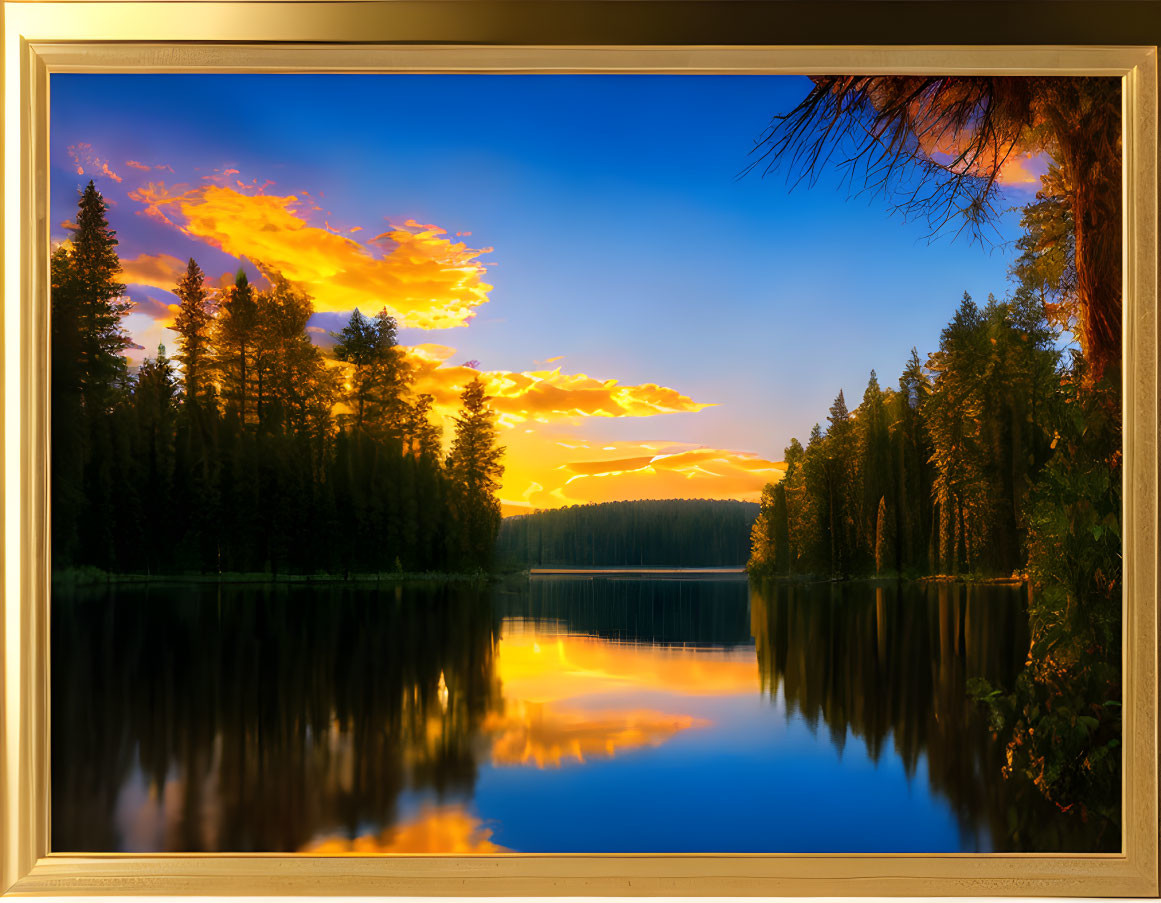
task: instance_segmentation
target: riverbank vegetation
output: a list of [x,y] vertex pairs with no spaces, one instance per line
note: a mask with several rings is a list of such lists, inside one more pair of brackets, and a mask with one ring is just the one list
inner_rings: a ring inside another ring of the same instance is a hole
[[816,570],[840,576],[871,573],[1027,574],[1031,584],[1031,640],[1027,665],[1013,683],[995,686],[980,678],[973,686],[1006,749],[1004,776],[1029,783],[1060,809],[1115,825],[1120,820],[1121,652],[1121,160],[1119,87],[1115,79],[1081,78],[819,76],[810,95],[786,116],[775,117],[759,158],[812,179],[836,150],[853,183],[883,194],[902,215],[924,217],[935,231],[953,222],[977,237],[996,218],[1004,165],[1027,154],[1044,153],[1050,162],[1035,201],[1023,208],[1011,297],[978,305],[965,296],[926,362],[914,352],[895,388],[881,388],[873,372],[861,402],[851,411],[842,393],[804,446],[795,439],[786,450],[786,479],[767,488],[753,536],[752,573],[774,575]]
[[231,286],[215,290],[192,259],[174,291],[180,301],[173,326],[179,338],[173,359],[161,348],[133,373],[124,354],[131,342],[120,323],[127,311],[114,233],[106,219],[106,203],[90,181],[80,200],[74,236],[52,254],[52,557],[55,570],[86,568],[136,574],[459,572],[489,570],[500,514],[496,492],[502,471],[495,418],[479,378],[465,386],[448,454],[444,455],[440,428],[432,420],[432,397],[413,393],[408,369],[396,341],[396,323],[385,311],[371,319],[356,311],[336,338],[333,361],[325,357],[306,331],[313,310],[310,298],[275,273],[267,273],[269,288],[258,289],[240,271]]
[[758,505],[752,502],[700,499],[670,499],[625,501],[571,506],[505,518],[501,526],[497,548],[497,559],[524,567],[659,566],[677,567],[739,567],[747,560],[750,529],[758,513]]

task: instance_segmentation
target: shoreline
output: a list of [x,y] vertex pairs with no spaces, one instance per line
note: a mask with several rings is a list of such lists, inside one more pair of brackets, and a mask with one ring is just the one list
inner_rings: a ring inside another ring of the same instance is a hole
[[372,573],[354,573],[346,575],[320,574],[283,574],[226,572],[218,574],[127,574],[99,572],[65,572],[52,572],[51,581],[53,585],[93,586],[104,584],[166,584],[299,585],[439,583],[485,583],[516,575],[505,573],[390,572]]
[[1027,576],[981,577],[958,575],[826,577],[811,575],[785,575],[777,576],[749,574],[745,567],[623,567],[533,567],[516,571],[464,573],[438,572],[393,572],[337,574],[285,574],[225,572],[218,574],[139,574],[109,573],[93,570],[52,572],[51,579],[52,586],[141,585],[155,584],[256,585],[398,585],[414,583],[459,583],[482,584],[518,578],[585,577],[696,578],[717,577],[740,578],[782,584],[913,583],[1020,586],[1029,584]]
[[895,575],[883,576],[872,575],[844,577],[826,577],[814,575],[750,575],[751,579],[776,583],[800,583],[809,584],[832,583],[836,584],[859,583],[873,583],[885,585],[895,583],[963,584],[968,585],[1019,586],[1027,585],[1031,582],[1026,575],[985,577],[981,576],[936,574],[938,575],[904,576]]
[[529,567],[526,572],[530,577],[539,576],[686,576],[746,575],[745,566],[725,567],[636,567],[631,566],[589,567],[579,566],[577,567]]

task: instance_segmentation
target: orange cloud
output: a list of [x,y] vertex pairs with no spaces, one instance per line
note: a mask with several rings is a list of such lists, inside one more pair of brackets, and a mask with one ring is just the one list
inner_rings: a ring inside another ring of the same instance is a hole
[[1016,147],[1007,152],[1007,156],[1001,159],[1000,153],[1007,148],[981,152],[976,159],[955,162],[967,146],[970,135],[953,136],[941,134],[937,137],[925,133],[920,138],[920,147],[929,157],[941,165],[955,170],[981,174],[988,173],[998,165],[997,182],[1006,185],[1039,185],[1042,175],[1047,171],[1048,155],[1044,152]]
[[298,197],[252,194],[215,184],[192,187],[153,183],[131,192],[130,197],[143,205],[143,213],[166,223],[233,256],[257,262],[279,272],[313,297],[318,311],[345,312],[357,307],[371,313],[385,307],[405,326],[432,329],[466,325],[479,306],[487,302],[491,286],[482,281],[486,269],[476,258],[492,249],[472,249],[443,237],[444,230],[410,221],[381,234],[366,244],[308,223],[301,214]]
[[779,481],[785,472],[785,464],[743,451],[695,446],[685,443],[616,441],[592,442],[575,436],[542,429],[528,431],[516,429],[505,434],[505,470],[500,495],[504,515],[524,513],[536,509],[628,499],[701,498],[758,501],[765,484]]
[[169,254],[142,254],[135,258],[121,261],[121,280],[128,284],[146,285],[172,292],[181,277],[187,269],[187,263]]
[[561,369],[519,372],[509,371],[481,371],[466,365],[449,365],[445,362],[455,353],[455,349],[432,343],[407,348],[407,356],[413,372],[415,392],[432,394],[438,407],[451,411],[458,407],[460,393],[471,380],[479,376],[485,383],[487,393],[502,425],[509,427],[531,420],[536,422],[587,417],[644,417],[662,414],[695,412],[714,405],[695,401],[676,390],[654,384],[622,385],[615,379],[600,379],[583,374],[562,374]]
[[1013,154],[1001,167],[999,174],[999,181],[1004,184],[1011,185],[1039,186],[1043,175],[1047,172],[1048,158],[1046,154],[1029,152],[1020,154]]
[[78,175],[85,175],[86,169],[90,174],[106,176],[119,184],[123,179],[109,167],[108,163],[95,155],[91,144],[85,143],[79,143],[66,148],[74,163]]
[[142,171],[150,171],[152,167],[148,165],[135,160],[127,160],[126,165],[130,168]]
[[385,829],[378,834],[361,835],[352,839],[340,836],[325,837],[311,842],[298,851],[302,854],[320,856],[444,853],[475,854],[509,852],[509,849],[491,842],[492,830],[483,826],[481,820],[468,813],[460,806],[448,805],[426,809],[416,819]]

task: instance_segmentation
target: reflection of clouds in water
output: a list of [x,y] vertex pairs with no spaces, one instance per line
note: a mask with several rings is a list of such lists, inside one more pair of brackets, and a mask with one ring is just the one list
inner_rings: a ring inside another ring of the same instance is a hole
[[130,775],[120,788],[115,805],[115,820],[120,832],[122,848],[142,852],[159,852],[168,849],[167,839],[170,819],[180,797],[180,784],[171,768],[160,788],[147,780],[138,755],[137,762]]
[[493,831],[476,816],[458,805],[425,806],[415,818],[384,829],[378,833],[363,834],[352,838],[333,835],[314,838],[298,851],[303,854],[323,856],[346,855],[447,853],[486,853],[509,852],[507,848],[491,842]]
[[[708,727],[711,722],[688,714],[661,711],[641,705],[641,694],[655,691],[699,697],[753,693],[757,682],[752,656],[712,649],[619,643],[596,637],[553,632],[553,625],[506,619],[497,654],[497,668],[504,696],[503,710],[491,713],[482,728],[492,736],[492,761],[498,765],[532,765],[541,769],[599,758],[611,758],[619,751],[659,746],[684,730]],[[596,694],[600,696],[599,704],[584,702]]]
[[552,704],[526,703],[519,701],[506,706],[504,715],[492,715],[484,723],[484,730],[493,733],[492,762],[498,765],[534,765],[539,768],[559,767],[572,759],[583,765],[587,760],[614,757],[618,751],[662,745],[677,733],[693,727],[709,726],[709,721],[686,715],[671,715],[646,709],[602,711],[565,708]]
[[[208,762],[202,767],[196,760],[183,763],[171,762],[160,788],[147,779],[138,751],[134,754],[135,764],[119,790],[114,807],[114,820],[120,836],[120,849],[135,852],[164,852],[174,850],[176,839],[183,833],[196,835],[199,849],[214,850],[218,847],[221,815],[219,791],[222,759],[222,737],[219,732],[214,738]],[[187,812],[187,792],[190,782],[194,788],[193,810]]]
[[496,667],[506,698],[541,702],[565,700],[600,692],[633,692],[655,690],[701,696],[752,694],[760,687],[751,649],[735,651],[709,647],[667,646],[617,642],[593,636],[544,633],[520,625],[517,621],[505,619],[497,652]]

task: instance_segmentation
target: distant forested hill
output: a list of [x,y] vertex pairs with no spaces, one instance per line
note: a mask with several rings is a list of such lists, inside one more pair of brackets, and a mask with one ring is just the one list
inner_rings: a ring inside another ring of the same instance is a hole
[[749,556],[750,530],[760,508],[757,503],[700,499],[694,500],[645,500],[582,505],[510,517],[502,521],[496,559],[505,564],[532,567],[599,566],[744,566]]

